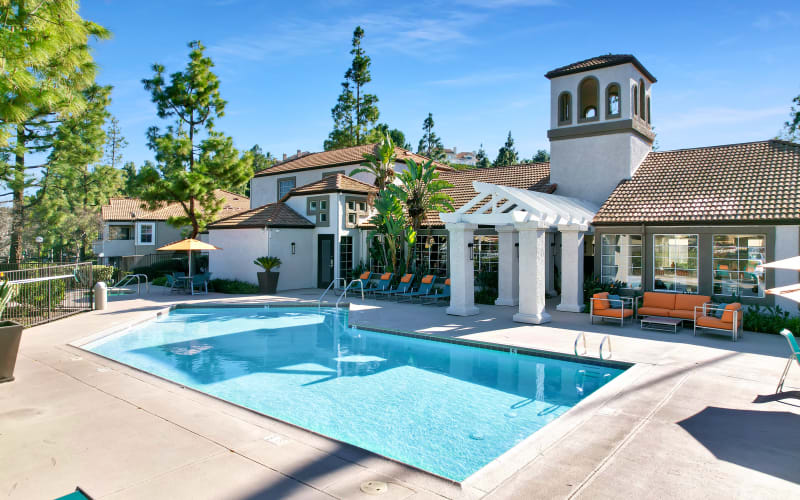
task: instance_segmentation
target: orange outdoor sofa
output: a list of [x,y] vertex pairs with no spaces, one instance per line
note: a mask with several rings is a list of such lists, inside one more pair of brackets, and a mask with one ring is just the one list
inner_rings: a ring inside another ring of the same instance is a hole
[[642,299],[642,304],[637,307],[637,317],[650,316],[676,318],[691,321],[695,321],[695,308],[710,304],[711,300],[709,296],[698,295],[654,292],[644,292]]
[[633,297],[620,297],[619,300],[609,300],[609,292],[595,293],[590,300],[590,320],[593,325],[595,319],[619,321],[620,325],[624,325],[625,319],[629,318],[633,319],[634,311]]

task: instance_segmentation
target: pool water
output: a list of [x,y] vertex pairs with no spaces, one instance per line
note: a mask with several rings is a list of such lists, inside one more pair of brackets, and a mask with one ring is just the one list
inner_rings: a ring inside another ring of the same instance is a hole
[[616,368],[526,355],[350,328],[347,309],[253,308],[181,308],[118,335],[109,336],[86,345],[85,349],[231,402],[456,481],[463,480],[553,420],[624,370]]

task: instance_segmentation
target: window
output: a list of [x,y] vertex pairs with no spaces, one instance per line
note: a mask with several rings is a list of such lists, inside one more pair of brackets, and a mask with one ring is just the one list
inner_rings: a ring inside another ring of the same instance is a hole
[[654,290],[667,291],[681,293],[698,293],[697,251],[698,235],[678,234],[654,235],[653,249],[654,261]]
[[475,235],[473,241],[473,258],[475,271],[498,272],[498,236],[479,236]]
[[308,199],[307,211],[307,215],[315,215],[317,211],[318,207],[318,201],[316,200]]
[[382,235],[374,234],[369,240],[368,252],[369,254],[369,272],[381,274],[384,272],[384,258],[385,252],[388,252],[388,247],[383,241]]
[[138,223],[138,239],[137,244],[142,245],[153,245],[155,242],[154,234],[155,230],[155,223]]
[[641,119],[646,119],[645,113],[646,109],[646,105],[645,98],[646,88],[643,79],[640,79],[639,86],[639,111]]
[[579,121],[592,121],[598,119],[598,111],[599,97],[598,80],[594,77],[586,77],[579,85],[578,95],[579,99],[579,108],[580,112]]
[[358,198],[351,198],[347,197],[345,206],[346,212],[346,227],[356,227],[360,219],[368,217],[366,201]]
[[627,288],[642,288],[642,236],[637,234],[602,234],[601,239],[601,281],[606,282],[614,282],[619,281],[625,283]]
[[648,96],[646,100],[646,107],[647,121],[648,125],[651,124],[651,120],[650,103],[650,97]]
[[297,178],[293,177],[288,178],[278,179],[278,200],[282,199],[283,197],[296,187],[296,179]]
[[420,274],[433,274],[439,277],[444,278],[448,276],[448,267],[447,269],[448,256],[447,235],[430,235],[417,238],[415,249],[415,256],[417,265],[416,269],[420,270]]
[[638,89],[636,84],[633,83],[631,93],[631,111],[633,116],[638,116],[639,112],[638,107]]
[[766,262],[766,235],[713,235],[713,244],[712,266],[713,270],[713,293],[719,295],[749,297],[764,297],[765,279],[764,270],[758,271],[758,266]]
[[353,240],[352,236],[342,236],[340,239],[340,277],[347,279],[349,279],[352,273],[353,265]]
[[568,92],[564,92],[560,94],[558,101],[559,108],[558,113],[558,124],[561,125],[567,124],[571,124],[572,120],[571,109],[571,94]]
[[307,216],[316,216],[316,224],[319,226],[329,226],[328,196],[322,196],[320,197],[307,198]]
[[108,240],[132,240],[132,226],[109,225],[109,233]]
[[621,107],[620,86],[616,83],[611,83],[606,90],[606,118],[612,118],[619,117],[621,113]]

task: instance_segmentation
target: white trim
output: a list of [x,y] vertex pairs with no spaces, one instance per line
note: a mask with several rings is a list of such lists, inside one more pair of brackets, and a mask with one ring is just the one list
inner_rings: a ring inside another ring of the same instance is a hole
[[[156,241],[156,222],[136,222],[136,233],[135,244],[138,246],[154,246]],[[152,229],[151,238],[152,236],[151,242],[143,242],[141,238],[142,236],[141,228],[145,226],[150,226]]]

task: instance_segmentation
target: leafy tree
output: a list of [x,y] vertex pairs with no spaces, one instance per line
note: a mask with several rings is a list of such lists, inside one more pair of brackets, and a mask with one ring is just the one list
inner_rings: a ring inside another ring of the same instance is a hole
[[491,164],[484,149],[482,143],[476,155],[476,168],[487,168],[491,167]]
[[324,145],[324,149],[328,150],[358,145],[367,144],[369,128],[379,119],[379,111],[377,107],[378,98],[373,94],[364,93],[363,87],[372,80],[369,69],[371,62],[370,57],[366,56],[361,44],[365,33],[361,27],[357,25],[353,34],[351,54],[353,59],[345,74],[345,79],[342,83],[342,91],[331,111],[334,122],[334,127]]
[[106,130],[106,162],[113,168],[119,168],[119,165],[122,164],[122,150],[128,146],[128,142],[122,134],[119,125],[119,120],[115,117],[111,116],[109,125]]
[[[130,161],[125,163],[122,168],[123,182],[123,186],[120,193],[124,196],[135,198],[139,196],[140,189],[139,186],[138,172],[134,162]],[[155,166],[149,160],[144,163],[149,164],[150,168]]]
[[395,176],[394,166],[396,159],[396,149],[391,137],[387,135],[381,141],[377,149],[377,154],[366,153],[363,155],[366,161],[361,164],[361,168],[357,168],[351,171],[350,175],[361,173],[369,173],[375,176],[374,184],[381,192],[391,183]]
[[266,169],[277,163],[277,159],[268,152],[264,153],[261,147],[256,143],[249,151],[252,155],[252,162],[253,172],[255,173]]
[[450,183],[439,178],[439,173],[431,160],[418,164],[412,159],[405,159],[406,169],[397,174],[400,185],[391,184],[389,188],[404,205],[414,231],[419,233],[425,214],[429,211],[453,211],[452,198],[443,190],[453,187]]
[[418,153],[436,161],[444,160],[445,156],[443,144],[441,140],[433,130],[434,126],[434,121],[431,113],[429,113],[423,124],[423,129],[424,133],[419,142],[417,153]]
[[514,143],[510,130],[505,144],[498,150],[498,155],[494,163],[494,167],[501,166],[506,166],[516,164],[518,161],[518,154],[514,147]]
[[370,143],[379,143],[388,135],[396,146],[407,150],[411,150],[411,144],[407,141],[404,133],[398,129],[390,129],[388,124],[384,123],[380,123],[370,130],[369,136],[367,142]]
[[402,204],[392,190],[381,190],[375,201],[376,214],[369,221],[377,227],[375,234],[381,235],[385,245],[380,245],[383,254],[384,264],[388,270],[394,272],[398,270],[398,254],[403,247],[403,243],[409,240],[415,240],[416,234],[407,236],[412,229],[408,227]]
[[548,151],[539,149],[541,150],[537,150],[536,154],[533,156],[532,161],[534,163],[545,162],[550,161],[550,155]]
[[214,119],[223,116],[226,102],[220,97],[218,77],[211,71],[214,62],[203,54],[204,46],[198,41],[189,42],[190,60],[184,71],[171,74],[169,84],[164,79],[164,66],[157,64],[153,65],[154,77],[143,80],[145,89],[150,91],[160,119],[175,117],[175,124],[168,126],[163,133],[155,126],[148,130],[148,145],[155,153],[157,165],[153,167],[144,166],[139,175],[142,188],[141,196],[152,210],[165,203],[180,203],[185,215],[171,218],[167,222],[176,227],[192,226],[187,236],[193,238],[214,220],[224,201],[215,197],[215,189],[232,189],[245,183],[252,174],[251,164],[234,149],[232,139],[214,129]]
[[800,94],[792,100],[792,105],[790,109],[790,116],[784,125],[783,139],[793,142],[800,142]]
[[84,91],[94,83],[96,70],[88,44],[90,38],[101,39],[110,37],[110,33],[104,28],[79,16],[77,3],[72,0],[2,0],[0,39],[1,55],[0,60],[0,178],[12,194],[13,214],[9,257],[12,262],[19,262],[22,258],[24,228],[26,224],[26,189],[46,184],[46,179],[40,184],[32,174],[44,165],[30,165],[27,155],[47,156],[52,149],[55,136],[54,127],[71,115],[82,112],[86,104]]

